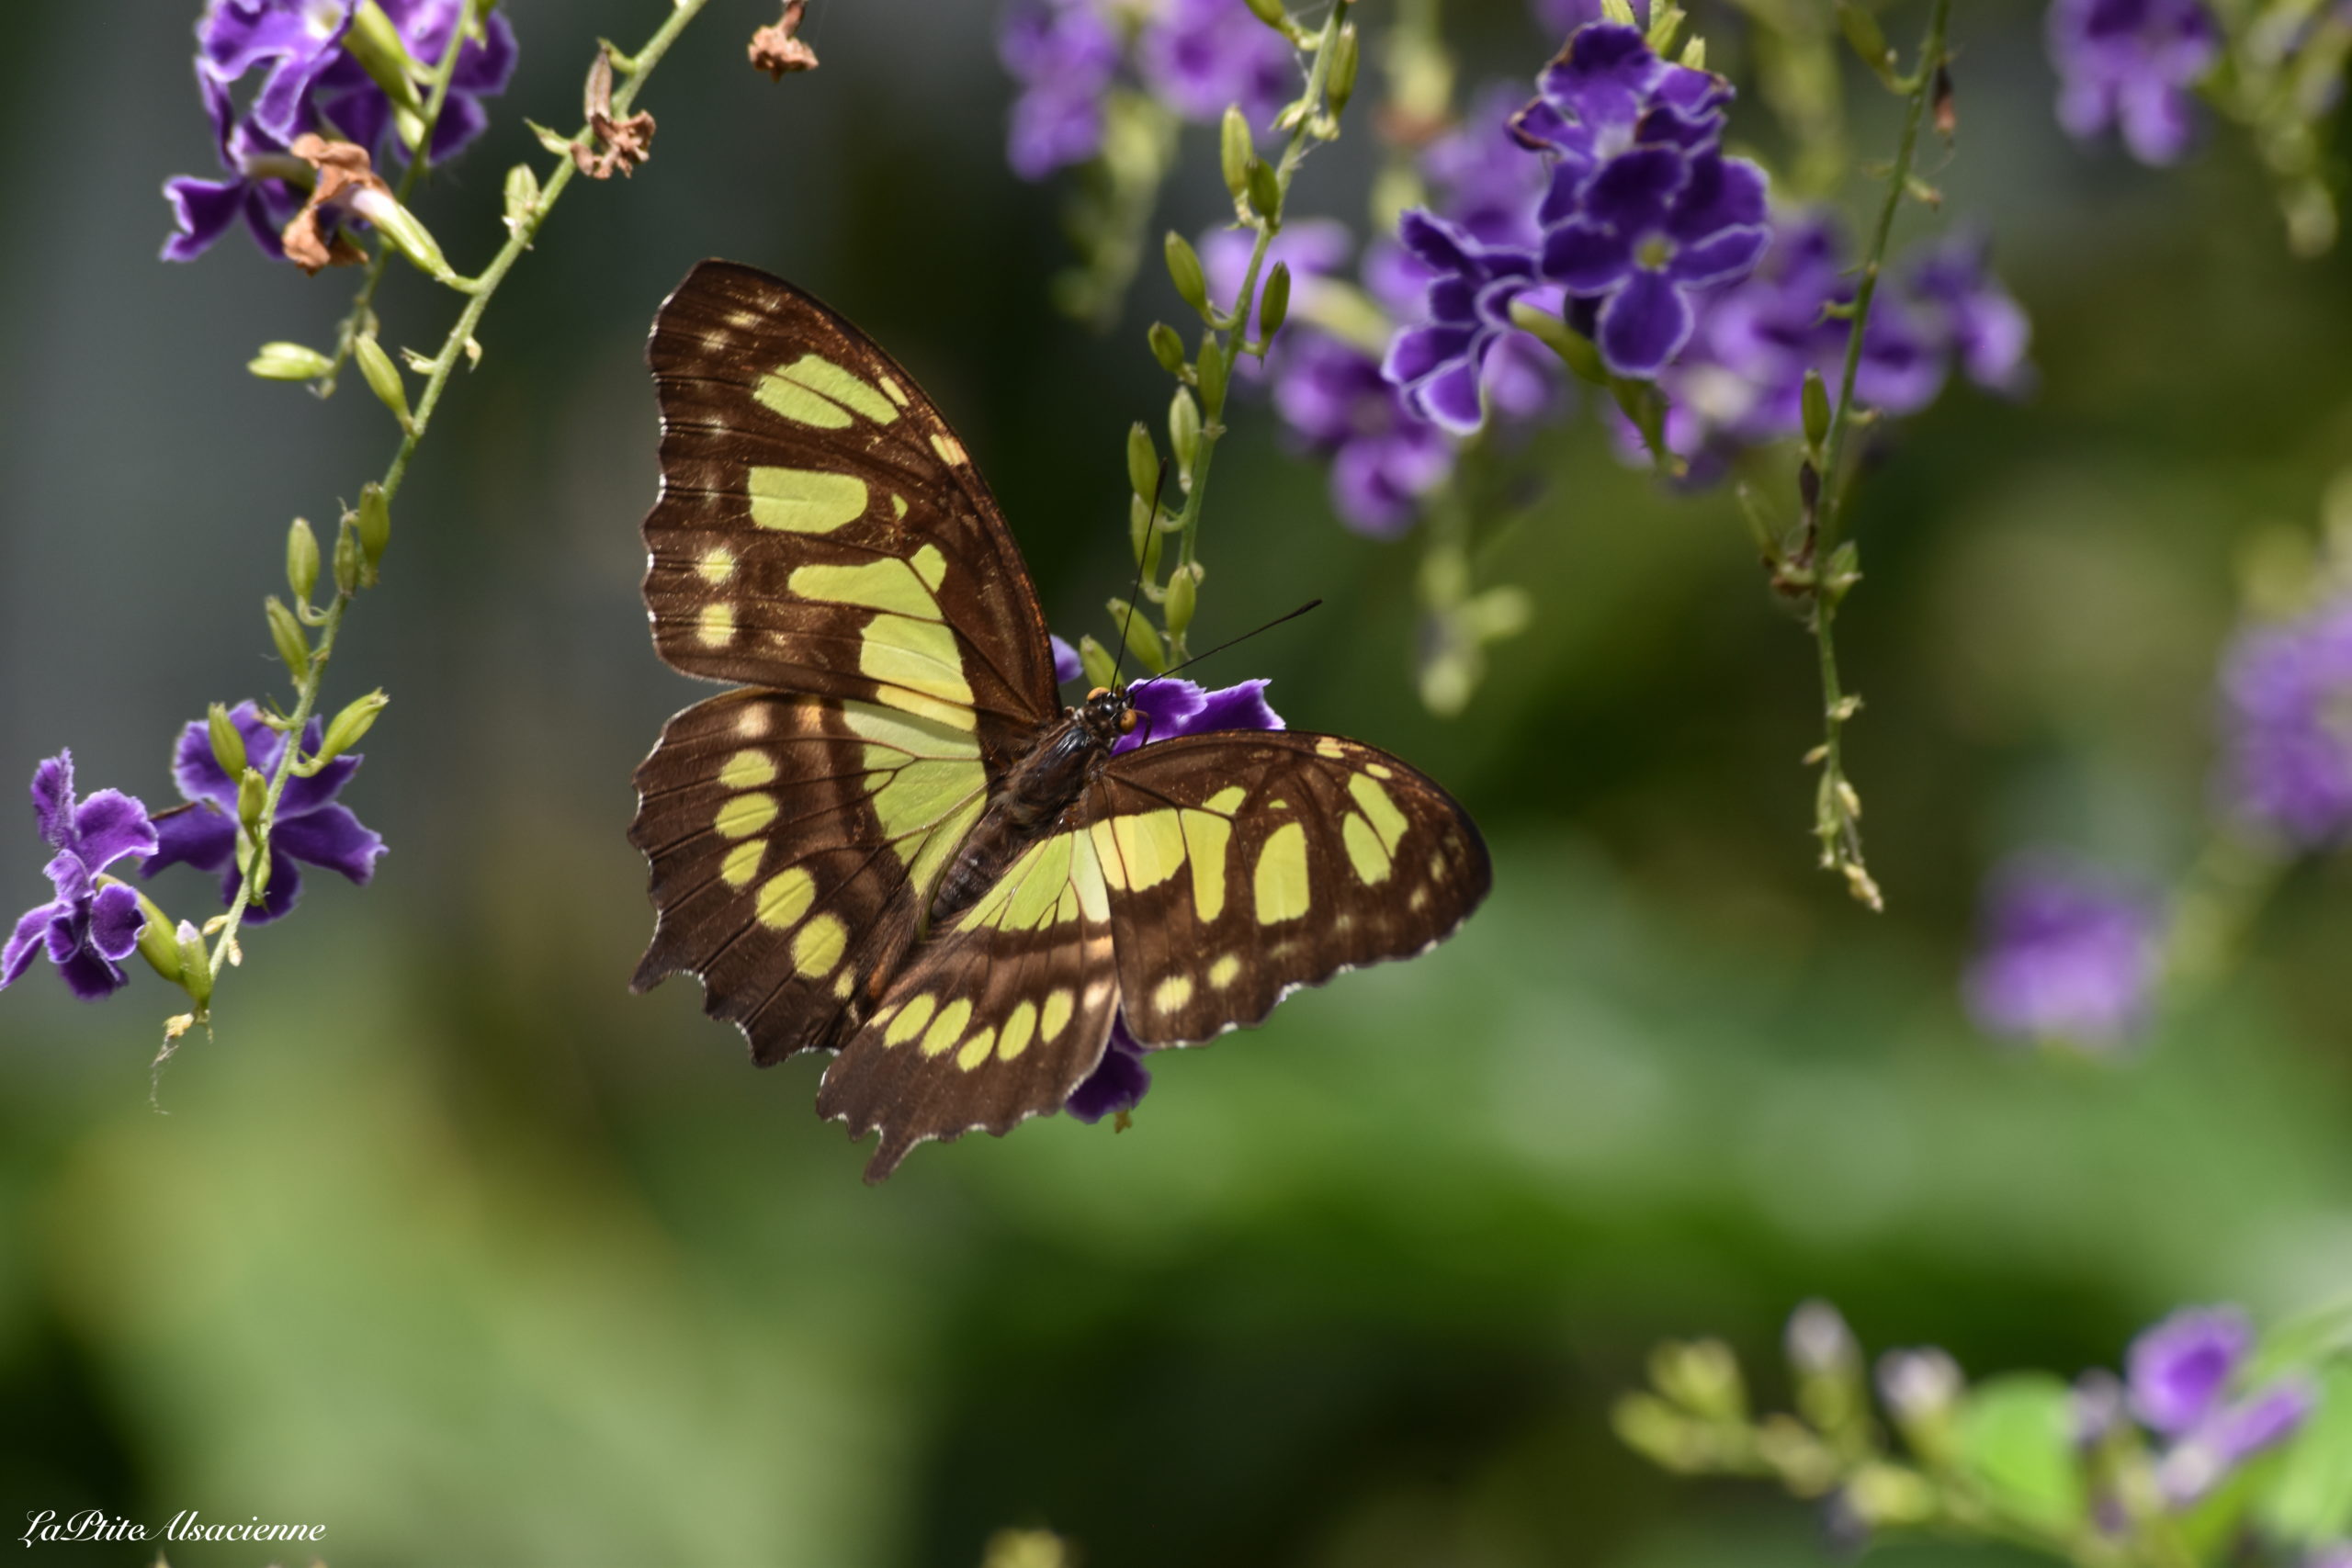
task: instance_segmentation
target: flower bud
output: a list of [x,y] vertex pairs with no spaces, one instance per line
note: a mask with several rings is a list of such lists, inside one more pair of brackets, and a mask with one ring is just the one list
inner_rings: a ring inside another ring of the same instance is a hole
[[518,163],[507,172],[503,188],[503,220],[510,232],[517,232],[535,212],[541,195],[540,187],[535,173],[527,164]]
[[1291,290],[1291,276],[1286,262],[1276,260],[1261,291],[1259,314],[1261,323],[1259,347],[1261,359],[1287,318]]
[[328,725],[313,761],[323,763],[342,755],[365,736],[389,704],[389,697],[379,689],[353,701],[341,710]]
[[1139,496],[1130,495],[1130,536],[1132,551],[1138,564],[1147,564],[1147,553],[1156,539],[1152,525],[1157,506]]
[[210,959],[201,935],[193,923],[182,920],[175,932],[179,953],[178,975],[174,977],[187,994],[199,1010],[206,1007],[212,987]]
[[1123,599],[1112,599],[1107,605],[1113,619],[1123,626],[1126,649],[1148,674],[1162,674],[1168,667],[1166,650],[1158,631],[1144,614]]
[[356,533],[351,527],[338,529],[334,553],[334,578],[339,593],[352,593],[359,587],[364,566]]
[[1807,444],[1818,450],[1827,438],[1831,421],[1831,411],[1825,381],[1817,368],[1808,368],[1804,374],[1802,394],[1803,428]]
[[418,94],[413,74],[417,63],[409,52],[400,30],[375,0],[365,0],[352,11],[350,26],[342,43],[343,51],[356,60],[395,107],[420,116],[424,107]]
[[1250,10],[1258,19],[1287,36],[1290,25],[1288,16],[1281,0],[1246,0]]
[[1354,91],[1360,62],[1360,46],[1356,27],[1351,23],[1342,26],[1332,45],[1334,51],[1327,75],[1326,93],[1329,113],[1335,117],[1343,112]]
[[270,632],[279,656],[298,682],[306,678],[310,671],[311,653],[307,640],[294,614],[276,595],[266,599],[265,610]]
[[1179,233],[1171,230],[1167,233],[1164,244],[1167,266],[1173,284],[1185,302],[1205,317],[1209,310],[1205,281],[1201,263],[1193,246]]
[[184,983],[181,945],[172,921],[143,892],[133,889],[142,915],[142,923],[138,937],[138,947],[141,955],[162,978],[175,985]]
[[1159,460],[1152,436],[1144,423],[1139,421],[1131,425],[1126,446],[1126,462],[1132,492],[1148,504],[1156,500],[1159,491]]
[[1220,155],[1222,175],[1227,187],[1237,202],[1243,200],[1247,192],[1249,171],[1254,153],[1253,140],[1248,121],[1238,105],[1229,105],[1225,112],[1220,130]]
[[287,575],[289,587],[299,602],[307,602],[316,588],[321,564],[320,548],[311,526],[306,520],[297,517],[290,525],[287,542]]
[[1166,625],[1170,635],[1181,637],[1191,624],[1197,604],[1197,587],[1202,572],[1196,562],[1189,566],[1180,567],[1172,575],[1168,585],[1164,608]]
[[1173,328],[1163,322],[1155,322],[1149,331],[1148,341],[1152,354],[1162,368],[1171,375],[1182,376],[1189,366],[1182,338]]
[[1734,1352],[1719,1339],[1662,1344],[1651,1357],[1652,1380],[1660,1393],[1690,1413],[1713,1420],[1736,1421],[1745,1418],[1747,1404],[1743,1379]]
[[303,344],[281,341],[263,344],[247,367],[250,373],[263,378],[294,381],[309,380],[326,375],[333,367],[333,361],[326,355]]
[[1877,1383],[1886,1409],[1925,1458],[1935,1457],[1927,1451],[1950,1425],[1966,1387],[1959,1364],[1941,1348],[1892,1351],[1882,1357],[1877,1366]]
[[1686,42],[1679,62],[1684,68],[1694,71],[1705,71],[1706,49],[1704,38],[1694,36]]
[[1208,420],[1215,421],[1221,417],[1229,371],[1226,355],[1213,334],[1205,334],[1194,373],[1200,390],[1202,407]]
[[1249,168],[1247,195],[1250,208],[1272,229],[1278,231],[1281,225],[1283,199],[1279,180],[1272,167],[1262,160],[1253,160]]
[[1100,642],[1090,635],[1082,635],[1078,645],[1084,676],[1091,686],[1109,688],[1115,677],[1116,668],[1114,657]]
[[243,772],[239,781],[237,800],[239,819],[248,834],[254,833],[266,807],[267,781],[259,771],[248,765]]
[[346,198],[351,210],[377,228],[411,263],[437,281],[457,288],[460,280],[430,231],[413,213],[386,191],[370,187],[356,190]]
[[1797,1307],[1787,1323],[1784,1336],[1786,1354],[1792,1369],[1802,1377],[1846,1373],[1860,1366],[1860,1350],[1847,1323],[1833,1305],[1819,1300],[1807,1300]]
[[356,532],[364,560],[362,586],[373,586],[382,556],[388,544],[390,525],[388,499],[379,484],[371,481],[363,487],[356,514]]
[[1611,1409],[1611,1424],[1621,1442],[1669,1472],[1689,1473],[1703,1468],[1708,1446],[1705,1431],[1659,1397],[1645,1393],[1633,1393],[1621,1398]]
[[1171,443],[1180,471],[1188,480],[1197,452],[1202,419],[1200,410],[1188,389],[1179,386],[1171,400],[1169,418]]
[[247,750],[242,735],[232,720],[224,704],[215,703],[208,710],[208,737],[213,757],[225,774],[232,778],[241,776],[247,768]]
[[404,433],[413,434],[414,427],[401,371],[372,333],[364,333],[356,339],[354,353],[366,381],[380,400],[394,415]]
[[1634,27],[1640,26],[1629,0],[1602,0],[1602,13],[1605,20],[1617,26]]
[[1885,81],[1892,76],[1894,56],[1878,21],[1871,9],[1851,0],[1841,0],[1837,8],[1841,29],[1849,46],[1867,67]]

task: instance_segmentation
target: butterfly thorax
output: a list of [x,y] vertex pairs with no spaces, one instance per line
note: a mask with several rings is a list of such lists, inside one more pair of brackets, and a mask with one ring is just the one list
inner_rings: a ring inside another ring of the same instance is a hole
[[1061,718],[1043,730],[1035,745],[1007,771],[1001,787],[954,857],[940,882],[929,912],[932,922],[942,921],[973,904],[1025,850],[1050,832],[1103,766],[1120,737],[1134,728],[1133,707],[1125,692],[1097,691],[1083,705],[1065,709]]

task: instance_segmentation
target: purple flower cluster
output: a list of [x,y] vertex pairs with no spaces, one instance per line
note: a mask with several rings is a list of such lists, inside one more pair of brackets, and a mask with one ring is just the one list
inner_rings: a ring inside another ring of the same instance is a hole
[[[1717,468],[1732,449],[1794,437],[1802,429],[1802,392],[1807,370],[1819,372],[1835,398],[1852,332],[1851,321],[1831,312],[1852,304],[1856,291],[1852,255],[1841,230],[1826,216],[1807,213],[1776,223],[1770,246],[1749,276],[1702,297],[1692,333],[1679,359],[1657,378],[1670,405],[1665,429],[1668,446],[1703,473]],[[1933,402],[1955,371],[1992,391],[2017,396],[2031,384],[2030,321],[1989,269],[1987,246],[1982,236],[1962,232],[1936,243],[1890,268],[1874,296],[1855,383],[1858,401],[1890,416],[1913,414]],[[1640,455],[1640,438],[1628,422],[1618,432],[1629,452]]]
[[110,880],[102,887],[97,880],[109,865],[126,857],[142,859],[156,854],[158,835],[141,802],[111,789],[77,800],[70,750],[40,763],[30,787],[40,832],[56,852],[45,868],[54,897],[22,915],[0,953],[0,990],[16,982],[44,952],[75,996],[86,1000],[103,999],[128,982],[120,963],[135,949],[145,920],[137,897],[129,887]]
[[2193,1505],[2250,1459],[2289,1438],[2309,1418],[2316,1398],[2307,1380],[2290,1374],[2247,1388],[2255,1337],[2244,1314],[2232,1307],[2182,1309],[2143,1333],[2129,1348],[2122,1399],[2115,1398],[2111,1379],[2088,1379],[2078,1395],[2083,1438],[2095,1443],[2128,1414],[2162,1442],[2155,1467],[2157,1485],[2175,1507]]
[[1004,14],[998,39],[1000,59],[1022,88],[1012,111],[1007,162],[1022,178],[1035,181],[1064,166],[1087,162],[1100,151],[1104,131],[1104,102],[1127,62],[1147,92],[1189,121],[1214,122],[1229,104],[1238,104],[1253,125],[1265,123],[1295,85],[1296,66],[1290,46],[1236,0],[1153,0],[1129,47],[1127,18],[1136,8],[1100,0],[1016,0]]
[[[299,135],[313,131],[356,143],[378,157],[408,152],[394,134],[395,105],[354,53],[352,34],[358,0],[211,0],[198,26],[197,76],[225,178],[176,177],[164,186],[177,225],[163,249],[165,259],[187,261],[203,253],[241,217],[267,254],[283,255],[279,234],[304,200],[311,171],[287,150]],[[481,100],[503,90],[516,62],[515,39],[501,12],[487,16],[481,40],[462,40],[447,102],[430,141],[430,157],[446,161],[478,136],[489,121]],[[470,0],[376,0],[412,61],[432,62],[443,59]],[[260,82],[242,111],[231,88],[257,73]]]
[[[271,860],[263,903],[247,910],[245,924],[255,925],[277,919],[290,910],[301,891],[298,861],[339,872],[356,884],[367,885],[386,845],[336,798],[365,759],[358,753],[345,753],[307,779],[298,774],[288,780],[270,836]],[[217,761],[205,721],[187,724],[175,748],[173,776],[188,807],[166,813],[158,822],[158,850],[142,869],[142,877],[181,862],[221,875],[223,902],[234,903],[243,877],[237,811],[238,784]],[[272,777],[284,750],[285,737],[266,724],[255,704],[247,701],[231,712],[231,721],[243,739],[249,766]],[[320,745],[322,726],[313,718],[303,735],[306,754]]]
[[2078,868],[2046,861],[2019,861],[1996,874],[1988,887],[1980,952],[1962,983],[1965,1000],[1978,1025],[1992,1034],[2020,1038],[2062,1039],[2084,1046],[2112,1047],[2124,1042],[2144,1022],[2159,964],[2157,912],[2148,901]]
[[[1241,729],[1279,730],[1287,727],[1264,699],[1265,679],[1253,679],[1214,692],[1177,677],[1141,680],[1131,688],[1134,704],[1141,720],[1136,731],[1114,744],[1114,751],[1123,752],[1146,743],[1209,731]],[[1146,1050],[1129,1032],[1122,1013],[1114,1022],[1108,1048],[1100,1065],[1069,1096],[1063,1108],[1079,1120],[1092,1124],[1105,1116],[1130,1112],[1148,1089],[1152,1077],[1145,1064]]]
[[2190,88],[2217,62],[2222,51],[2221,28],[2201,0],[2054,0],[2047,17],[2048,45],[2062,83],[2056,113],[2064,128],[2077,139],[2089,140],[2115,127],[2136,159],[2154,166],[2174,163],[2187,151],[2197,130]]
[[2295,621],[2243,632],[2223,660],[2222,678],[2224,743],[2223,787],[2237,816],[2305,848],[2331,844],[2352,830],[2352,597],[2340,597]]

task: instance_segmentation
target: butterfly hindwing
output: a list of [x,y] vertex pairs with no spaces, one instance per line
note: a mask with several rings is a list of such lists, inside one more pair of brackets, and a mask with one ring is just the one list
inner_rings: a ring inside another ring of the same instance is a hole
[[987,773],[967,732],[876,704],[744,690],[710,699],[677,715],[638,774],[640,806],[630,837],[651,863],[657,932],[634,981],[639,990],[681,969],[703,977],[708,1011],[741,1024],[763,1064],[805,1049],[837,1046],[866,1011],[869,981],[891,974],[916,934],[919,908],[986,802]]
[[1055,714],[1056,688],[1044,620],[1014,541],[959,440],[907,372],[863,334],[801,291],[752,267],[703,262],[658,312],[649,349],[662,412],[662,495],[644,525],[650,558],[644,588],[659,652],[677,670],[706,678],[877,703],[974,732],[993,764]]
[[819,1098],[820,1114],[847,1122],[854,1138],[878,1128],[882,1134],[866,1173],[869,1181],[885,1178],[917,1143],[981,1128],[1001,1134],[1030,1117],[1057,1110],[1102,1059],[1118,1003],[1118,977],[1108,891],[1091,840],[1081,826],[1049,834],[1021,854],[981,898],[938,929],[828,1070]]
[[1144,746],[1114,758],[1080,801],[1108,889],[1128,1031],[1147,1047],[1193,1043],[1263,1020],[1288,991],[1323,983],[1343,969],[1418,954],[1452,932],[1485,896],[1492,880],[1486,848],[1465,812],[1440,787],[1390,754],[1346,739],[1295,731],[1200,734]]

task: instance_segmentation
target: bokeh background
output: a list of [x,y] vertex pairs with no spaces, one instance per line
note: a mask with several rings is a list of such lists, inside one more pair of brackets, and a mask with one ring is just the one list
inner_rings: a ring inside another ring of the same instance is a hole
[[[2352,897],[2341,864],[2301,867],[2263,918],[2244,966],[2121,1064],[2035,1057],[1975,1037],[1955,999],[1982,873],[2009,849],[2053,840],[2161,883],[2194,853],[2210,795],[2212,660],[2238,610],[2242,558],[2266,529],[2310,528],[2352,435],[2352,265],[2290,261],[2258,169],[2231,136],[2164,175],[2062,140],[2033,5],[1960,6],[1962,151],[1934,179],[1996,237],[1998,263],[2037,321],[2041,390],[2021,405],[1955,391],[1888,446],[1853,514],[1869,578],[1840,623],[1865,711],[1849,741],[1888,914],[1866,916],[1810,863],[1811,649],[1765,592],[1727,495],[1664,493],[1583,424],[1545,438],[1542,498],[1488,562],[1541,606],[1464,718],[1427,717],[1410,688],[1413,550],[1352,537],[1248,406],[1220,461],[1204,541],[1205,637],[1323,595],[1328,608],[1224,660],[1220,680],[1263,672],[1293,721],[1357,734],[1420,761],[1472,806],[1496,852],[1492,903],[1439,953],[1295,998],[1267,1028],[1167,1062],[1130,1132],[1056,1120],[920,1153],[882,1190],[812,1105],[816,1063],[756,1073],[685,981],[637,998],[625,983],[649,927],[628,772],[692,687],[654,660],[636,594],[656,434],[640,344],[655,303],[704,254],[756,262],[822,294],[915,368],[993,477],[1057,626],[1074,634],[1126,582],[1123,430],[1165,406],[1139,328],[1173,301],[1148,278],[1117,334],[1098,340],[1051,314],[1057,197],[1005,172],[989,6],[931,0],[817,0],[808,28],[824,68],[773,87],[741,61],[769,6],[718,0],[654,79],[655,158],[634,180],[573,191],[494,310],[401,499],[385,589],[354,612],[332,691],[393,693],[348,800],[393,846],[368,890],[314,875],[298,918],[254,935],[220,1016],[150,1088],[166,993],[153,979],[88,1009],[41,971],[0,999],[0,1520],[38,1508],[321,1522],[331,1563],[970,1564],[1000,1526],[1050,1525],[1098,1564],[1730,1566],[1824,1562],[1818,1521],[1762,1488],[1669,1482],[1614,1444],[1606,1411],[1658,1337],[1719,1330],[1763,1365],[1794,1302],[1833,1297],[1872,1346],[1941,1342],[1973,1372],[2111,1362],[2136,1326],[2188,1299],[2287,1312],[2352,1286]],[[85,778],[164,801],[175,727],[279,680],[260,615],[291,514],[326,520],[390,455],[388,422],[356,385],[327,405],[240,368],[265,338],[328,339],[350,281],[266,265],[238,235],[191,267],[158,264],[165,175],[210,166],[187,63],[195,0],[12,7],[8,236],[0,245],[0,776],[71,744]],[[461,267],[488,254],[505,164],[537,152],[519,118],[571,124],[592,39],[647,34],[658,0],[509,0],[525,62],[494,130],[422,203]],[[1455,0],[1466,78],[1530,73],[1548,45],[1513,0]],[[1295,208],[1360,217],[1372,156],[1361,134],[1307,166]],[[408,274],[387,290],[388,341],[436,344],[452,301]],[[20,807],[0,802],[0,889],[33,903],[44,852]],[[1223,200],[1201,132],[1162,220],[1197,231]],[[157,885],[174,914],[204,914],[208,885],[185,870]],[[258,1564],[266,1548],[180,1549],[178,1562]],[[1929,1544],[1887,1553],[1905,1564],[2001,1560]],[[79,1546],[75,1561],[148,1562],[152,1548]],[[1856,83],[1862,146],[1887,119]]]

